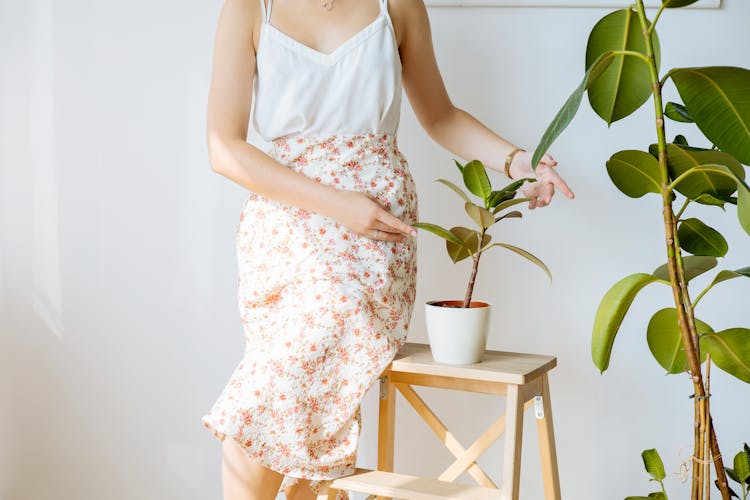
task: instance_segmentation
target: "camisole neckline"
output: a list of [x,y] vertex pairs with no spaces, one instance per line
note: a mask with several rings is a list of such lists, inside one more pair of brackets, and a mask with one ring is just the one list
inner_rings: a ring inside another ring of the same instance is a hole
[[260,52],[264,38],[264,32],[270,28],[269,34],[275,34],[277,42],[279,41],[286,47],[301,54],[308,56],[313,59],[328,66],[332,65],[342,58],[343,55],[367,39],[387,24],[386,12],[382,6],[382,2],[388,0],[380,0],[380,8],[377,17],[366,26],[343,42],[336,48],[332,52],[326,53],[313,48],[308,45],[303,43],[272,25],[270,22],[270,16],[272,0],[270,0],[263,21],[259,38],[259,45],[258,52]]

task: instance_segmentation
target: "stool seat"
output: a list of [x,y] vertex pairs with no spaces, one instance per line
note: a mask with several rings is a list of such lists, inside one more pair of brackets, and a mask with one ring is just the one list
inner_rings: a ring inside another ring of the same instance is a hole
[[484,381],[497,383],[524,384],[556,366],[556,356],[492,350],[486,350],[481,362],[463,365],[445,364],[434,361],[428,345],[418,343],[406,342],[397,353],[388,370],[416,374],[435,375],[459,378],[466,380]]

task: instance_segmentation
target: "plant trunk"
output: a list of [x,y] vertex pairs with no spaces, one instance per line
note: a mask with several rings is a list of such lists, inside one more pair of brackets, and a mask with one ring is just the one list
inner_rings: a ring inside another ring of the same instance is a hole
[[658,139],[658,156],[662,185],[663,210],[667,256],[667,265],[684,349],[696,399],[694,407],[694,457],[691,461],[693,466],[692,500],[700,500],[703,493],[703,482],[711,480],[701,473],[705,459],[703,442],[701,431],[708,429],[710,450],[713,456],[719,488],[721,492],[723,500],[731,500],[726,476],[710,414],[708,410],[702,375],[698,341],[693,310],[688,291],[688,286],[676,231],[676,221],[672,205],[672,192],[668,189],[669,175],[667,166],[666,141],[661,86],[654,54],[652,39],[650,35],[643,0],[637,0],[636,5],[646,47],[646,54],[649,60],[649,70],[653,87],[653,94],[656,117],[656,128]]
[[474,286],[478,269],[479,262],[482,252],[482,243],[484,239],[485,229],[482,229],[478,240],[477,249],[473,261],[472,269],[464,301],[462,307],[467,308],[470,306]]

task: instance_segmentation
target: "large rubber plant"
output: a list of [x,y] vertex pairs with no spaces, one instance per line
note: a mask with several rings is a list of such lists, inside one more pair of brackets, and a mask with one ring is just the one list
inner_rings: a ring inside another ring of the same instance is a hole
[[[589,35],[585,58],[585,76],[542,136],[531,163],[535,165],[576,114],[585,93],[594,111],[609,125],[632,114],[649,100],[653,100],[656,142],[648,146],[616,152],[606,163],[606,170],[614,185],[629,198],[660,197],[666,262],[650,272],[638,272],[622,278],[606,292],[595,315],[591,342],[592,360],[602,374],[608,367],[617,332],[637,293],[652,282],[670,288],[675,306],[655,311],[646,328],[646,337],[652,355],[669,374],[689,374],[694,404],[694,442],[691,493],[692,500],[709,498],[710,464],[716,469],[716,484],[724,500],[730,500],[730,492],[711,414],[703,369],[710,362],[746,383],[750,383],[750,329],[738,327],[715,331],[706,320],[696,318],[696,306],[709,290],[727,280],[750,277],[750,267],[714,272],[719,260],[729,251],[725,237],[698,218],[700,212],[721,209],[728,215],[735,211],[740,225],[750,236],[750,193],[743,164],[750,165],[750,69],[724,66],[674,68],[660,76],[660,47],[656,24],[664,11],[693,4],[697,0],[664,0],[651,22],[646,15],[643,0],[639,0],[632,6],[609,13],[596,24]],[[710,147],[692,147],[683,135],[668,141],[665,119],[694,124]],[[690,281],[710,271],[713,277],[694,298],[690,295]],[[682,102],[663,102],[662,88],[674,84]],[[746,297],[738,305],[749,305]]]

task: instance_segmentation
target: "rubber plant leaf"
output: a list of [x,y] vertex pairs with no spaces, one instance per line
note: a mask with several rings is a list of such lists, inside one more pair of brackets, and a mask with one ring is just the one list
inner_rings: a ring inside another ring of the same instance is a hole
[[543,156],[554,142],[567,127],[575,116],[580,106],[583,95],[587,88],[601,76],[611,63],[614,56],[613,52],[604,52],[594,62],[588,65],[588,68],[580,84],[572,93],[558,112],[544,133],[532,156],[532,166],[534,170]]
[[[715,257],[705,256],[684,256],[682,259],[685,272],[685,277],[688,282],[695,277],[700,275],[715,267],[718,262]],[[652,276],[658,279],[669,280],[668,268],[668,264],[664,263],[658,267],[653,271]]]
[[750,98],[750,70],[744,68],[724,66],[685,68],[672,71],[671,77],[688,111],[703,134],[721,150],[731,154],[744,164],[750,165]]
[[745,382],[750,384],[750,329],[742,328],[732,328],[713,333],[708,333],[699,337],[700,348],[711,354],[712,362],[726,372]]
[[[682,341],[682,335],[679,326],[676,308],[665,308],[656,312],[649,321],[647,329],[647,343],[654,358],[668,373],[673,374],[685,372],[688,368],[687,359]],[[697,333],[713,332],[712,328],[704,322],[695,318]],[[705,361],[706,353],[701,351],[701,361]]]
[[602,373],[608,368],[613,344],[622,322],[629,308],[639,291],[648,284],[655,282],[658,278],[652,275],[644,273],[636,273],[621,279],[610,288],[602,299],[596,313],[594,321],[591,344],[592,360]]
[[608,175],[617,188],[629,197],[638,198],[648,193],[661,194],[661,188],[659,164],[656,158],[650,154],[639,150],[625,150],[614,154],[606,164]]
[[[613,61],[606,70],[588,89],[589,102],[596,113],[609,125],[631,114],[643,105],[653,93],[649,65],[639,57],[630,55],[615,55]],[[586,53],[586,67],[590,66],[600,55],[612,51],[628,51],[646,54],[646,46],[637,13],[631,8],[624,8],[608,14],[595,25],[589,36]],[[658,35],[653,30],[652,39],[657,70],[660,63],[660,47]]]

